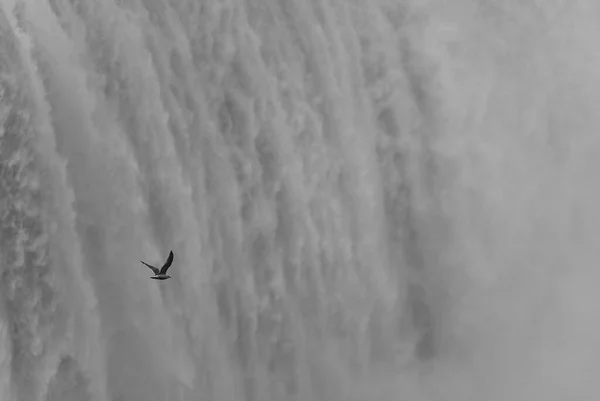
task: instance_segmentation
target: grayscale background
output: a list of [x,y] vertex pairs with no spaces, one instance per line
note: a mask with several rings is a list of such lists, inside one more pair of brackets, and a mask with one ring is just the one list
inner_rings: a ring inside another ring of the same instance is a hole
[[[583,0],[0,0],[0,401],[591,401],[600,399],[600,110],[600,2]],[[155,281],[140,260],[160,265],[171,249],[176,253],[168,281]]]

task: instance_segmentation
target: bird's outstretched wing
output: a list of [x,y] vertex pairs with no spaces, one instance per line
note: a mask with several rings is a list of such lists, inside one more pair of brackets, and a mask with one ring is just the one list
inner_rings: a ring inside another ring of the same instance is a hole
[[158,275],[160,273],[158,268],[157,268],[142,261],[140,261],[140,262],[148,267],[153,271],[155,275]]
[[171,265],[173,261],[174,256],[172,251],[170,251],[169,255],[165,263],[162,267],[160,271],[160,275],[165,274]]

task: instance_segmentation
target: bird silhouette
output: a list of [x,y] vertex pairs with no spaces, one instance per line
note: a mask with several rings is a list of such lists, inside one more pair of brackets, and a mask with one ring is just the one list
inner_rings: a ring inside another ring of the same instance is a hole
[[173,261],[174,255],[172,251],[170,251],[169,256],[160,270],[154,266],[150,265],[143,261],[139,261],[148,267],[154,272],[155,276],[149,278],[159,280],[165,280],[171,278],[171,276],[166,274],[167,271],[171,265]]

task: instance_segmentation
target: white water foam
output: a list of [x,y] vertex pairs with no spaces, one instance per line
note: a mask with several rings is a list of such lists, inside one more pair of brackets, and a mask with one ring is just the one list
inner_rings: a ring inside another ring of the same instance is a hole
[[[595,340],[600,333],[596,300],[600,190],[594,176],[600,167],[596,83],[600,81],[600,52],[595,44],[600,9],[594,2],[484,1],[276,1],[2,0],[0,12],[0,399],[33,401],[294,400],[592,400],[600,393],[595,378],[600,370]],[[170,280],[156,283],[139,259],[159,264],[171,249],[176,253]]]

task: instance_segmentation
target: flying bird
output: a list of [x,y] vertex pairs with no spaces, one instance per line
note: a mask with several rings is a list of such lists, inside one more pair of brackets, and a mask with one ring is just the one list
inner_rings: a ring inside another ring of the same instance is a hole
[[159,280],[165,280],[171,278],[171,276],[166,274],[167,271],[171,265],[173,261],[174,256],[172,251],[170,251],[169,255],[166,261],[160,270],[157,268],[151,265],[144,262],[145,261],[140,261],[140,262],[148,267],[154,272],[155,276],[149,278]]

